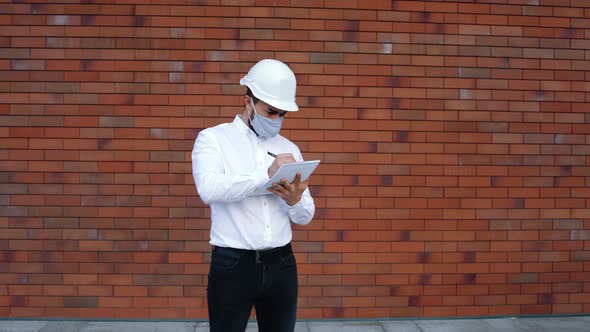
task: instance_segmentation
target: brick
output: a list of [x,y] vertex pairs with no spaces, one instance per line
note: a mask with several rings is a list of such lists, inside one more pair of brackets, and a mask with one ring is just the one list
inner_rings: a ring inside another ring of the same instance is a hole
[[102,116],[99,118],[100,126],[103,127],[133,127],[134,125],[134,119],[130,117],[110,117]]
[[343,55],[340,53],[312,53],[310,56],[310,62],[313,63],[332,63],[330,64],[339,63],[343,63]]
[[98,298],[96,297],[64,297],[64,307],[69,308],[93,308],[97,307],[98,303]]

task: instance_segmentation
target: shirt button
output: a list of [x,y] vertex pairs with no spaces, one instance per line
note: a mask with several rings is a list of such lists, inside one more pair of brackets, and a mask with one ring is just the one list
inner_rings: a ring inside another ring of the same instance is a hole
[[263,206],[267,206],[267,202],[262,203],[265,205]]

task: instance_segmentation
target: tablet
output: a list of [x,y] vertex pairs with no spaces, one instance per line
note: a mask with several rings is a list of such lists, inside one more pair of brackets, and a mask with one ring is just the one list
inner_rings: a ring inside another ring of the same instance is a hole
[[319,164],[321,160],[312,160],[308,161],[298,162],[286,164],[281,165],[273,177],[270,179],[263,185],[250,194],[249,196],[272,194],[274,194],[266,189],[272,187],[273,183],[277,183],[283,178],[290,182],[294,181],[296,173],[301,173],[301,181],[305,181],[313,172]]

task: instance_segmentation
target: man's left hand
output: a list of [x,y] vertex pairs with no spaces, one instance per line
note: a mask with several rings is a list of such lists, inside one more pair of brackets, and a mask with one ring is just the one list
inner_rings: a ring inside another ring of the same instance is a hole
[[305,190],[308,186],[308,181],[301,181],[301,174],[297,173],[293,182],[289,183],[286,179],[281,179],[281,182],[275,183],[268,190],[282,198],[289,206],[295,205],[301,198]]

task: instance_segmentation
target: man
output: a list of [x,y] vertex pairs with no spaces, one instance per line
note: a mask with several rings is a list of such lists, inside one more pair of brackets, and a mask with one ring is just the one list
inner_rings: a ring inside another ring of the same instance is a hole
[[277,60],[265,59],[254,65],[239,84],[249,87],[243,97],[244,111],[230,123],[226,123],[201,131],[197,138],[192,152],[193,174],[198,193],[202,200],[211,207],[211,242],[213,246],[207,291],[210,327],[212,332],[223,332],[244,331],[253,306],[255,307],[259,330],[276,332],[293,331],[295,326],[298,288],[296,265],[290,243],[292,237],[291,222],[302,225],[309,224],[316,208],[309,192],[307,181],[302,181],[299,173],[291,184],[284,179],[279,183],[275,183],[267,195],[248,196],[255,190],[269,180],[282,164],[303,160],[298,147],[287,139],[278,134],[286,113],[299,111],[295,102],[296,82],[295,76],[288,66]]

